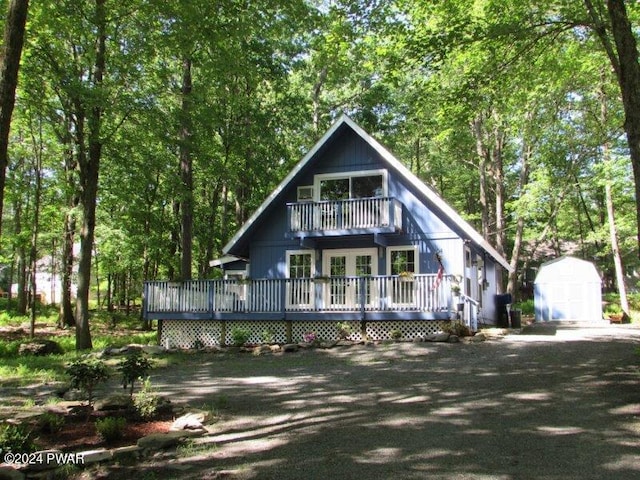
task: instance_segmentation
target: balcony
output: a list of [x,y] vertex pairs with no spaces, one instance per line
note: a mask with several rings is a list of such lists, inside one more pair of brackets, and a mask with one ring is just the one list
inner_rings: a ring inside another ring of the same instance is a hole
[[392,233],[402,230],[402,205],[397,199],[388,197],[373,197],[356,199],[328,201],[291,203],[287,204],[287,210],[289,234],[293,237],[334,236],[367,233]]

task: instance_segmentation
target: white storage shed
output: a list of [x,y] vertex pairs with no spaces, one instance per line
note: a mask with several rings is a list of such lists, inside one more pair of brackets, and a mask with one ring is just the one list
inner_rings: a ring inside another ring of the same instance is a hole
[[598,321],[603,319],[602,306],[601,279],[594,265],[588,261],[568,256],[564,256],[545,263],[541,266],[534,283],[535,321],[565,320]]

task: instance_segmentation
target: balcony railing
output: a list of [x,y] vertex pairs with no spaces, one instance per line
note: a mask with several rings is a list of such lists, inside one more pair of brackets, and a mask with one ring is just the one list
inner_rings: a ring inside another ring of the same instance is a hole
[[369,230],[399,231],[402,227],[402,205],[397,199],[388,197],[368,198],[329,201],[292,203],[287,204],[289,224],[289,229],[291,233],[340,231]]
[[148,281],[145,285],[145,316],[162,319],[163,314],[194,314],[203,318],[217,314],[231,313],[258,314],[268,313],[279,314],[307,312],[447,312],[453,309],[451,293],[452,276],[445,276],[439,279],[436,274],[417,274],[410,277],[394,276],[344,277],[284,279],[263,279],[244,282],[236,280],[199,280],[184,282]]

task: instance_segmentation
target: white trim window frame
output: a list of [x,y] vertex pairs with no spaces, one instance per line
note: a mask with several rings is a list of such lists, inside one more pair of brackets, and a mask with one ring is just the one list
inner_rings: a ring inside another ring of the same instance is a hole
[[[288,250],[286,253],[286,276],[287,280],[286,299],[287,308],[304,310],[311,309],[314,303],[314,295],[313,278],[315,275],[315,250]],[[309,261],[303,260],[300,263],[300,258],[292,265],[292,257],[308,257]],[[293,271],[292,268],[296,268],[296,274],[292,276]]]
[[[417,246],[412,245],[400,246],[387,247],[386,252],[386,261],[387,274],[390,278],[387,290],[388,296],[387,302],[394,307],[402,307],[404,308],[416,306],[419,293],[418,290],[418,284],[411,274],[419,274],[419,251]],[[411,263],[407,257],[406,263],[402,269],[394,268],[393,255],[394,252],[413,252],[413,258]],[[408,266],[411,265],[411,270]]]
[[388,171],[385,169],[375,169],[371,170],[363,170],[348,172],[341,172],[321,174],[316,174],[314,177],[314,183],[313,187],[314,191],[314,201],[321,201],[321,182],[325,180],[332,180],[349,179],[349,199],[358,198],[354,196],[352,179],[357,177],[382,176],[382,190],[379,195],[374,196],[377,197],[388,197]]

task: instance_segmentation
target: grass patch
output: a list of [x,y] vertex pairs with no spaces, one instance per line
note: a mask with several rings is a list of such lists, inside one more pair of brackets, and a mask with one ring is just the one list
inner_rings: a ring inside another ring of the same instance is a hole
[[[65,371],[65,366],[79,357],[79,353],[75,349],[75,332],[73,328],[64,330],[56,328],[57,310],[48,307],[43,309],[44,315],[36,318],[36,340],[48,339],[57,342],[65,352],[61,355],[35,356],[18,356],[20,344],[32,341],[28,334],[29,317],[16,315],[11,310],[0,313],[0,326],[22,326],[24,331],[0,333],[0,387],[12,387],[68,380]],[[141,323],[137,316],[127,317],[119,314],[114,326],[109,312],[96,312],[91,315],[90,324],[94,351],[112,347],[121,347],[132,343],[147,345],[156,343],[156,331],[141,331]],[[4,302],[6,307],[6,299],[0,299]]]

